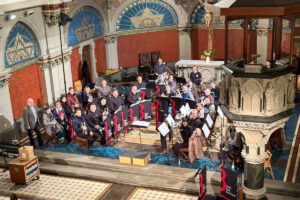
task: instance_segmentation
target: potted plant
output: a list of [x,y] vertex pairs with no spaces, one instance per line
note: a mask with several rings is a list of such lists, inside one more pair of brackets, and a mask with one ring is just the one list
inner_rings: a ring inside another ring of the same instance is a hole
[[212,49],[210,50],[206,50],[204,51],[204,55],[206,58],[206,63],[210,63],[210,57],[212,57],[214,55],[215,51],[216,50]]

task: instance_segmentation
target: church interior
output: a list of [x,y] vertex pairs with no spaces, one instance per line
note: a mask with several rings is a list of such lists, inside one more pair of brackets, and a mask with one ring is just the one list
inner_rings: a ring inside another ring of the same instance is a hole
[[227,200],[244,199],[297,200],[300,196],[300,0],[0,0],[0,200],[16,199],[59,200],[192,200],[223,199]]

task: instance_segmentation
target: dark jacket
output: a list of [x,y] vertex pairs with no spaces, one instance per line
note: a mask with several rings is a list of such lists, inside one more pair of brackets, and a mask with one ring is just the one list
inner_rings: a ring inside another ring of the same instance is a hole
[[108,102],[109,102],[109,108],[112,114],[113,113],[121,106],[124,106],[125,105],[124,102],[123,98],[119,96],[117,98],[111,97]]
[[157,64],[155,66],[155,73],[160,74],[165,73],[167,69],[166,65],[162,63],[161,65]]
[[197,128],[201,128],[202,124],[200,119],[198,118],[194,119],[190,119],[189,125],[190,125],[193,130],[195,130]]
[[98,110],[94,111],[96,112],[91,112],[90,110],[86,116],[86,121],[90,127],[92,131],[96,131],[96,130],[95,126],[98,125],[100,126],[100,124],[102,116]]
[[188,124],[186,127],[182,126],[181,129],[181,133],[180,131],[181,135],[182,139],[183,139],[183,143],[187,144],[189,143],[189,139],[191,136],[193,132],[193,130]]
[[202,77],[200,72],[194,73],[195,72],[191,72],[190,75],[190,79],[194,84],[199,85],[201,84],[201,81]]
[[[27,129],[28,126],[30,126],[30,129],[34,129],[36,123],[34,114],[29,106],[25,106],[25,108],[23,110],[23,117],[25,129]],[[34,110],[36,111],[37,122],[39,122],[39,117],[37,112],[37,108],[38,107],[34,106]]]
[[67,116],[64,110],[63,111],[63,107],[62,110],[64,117],[64,121],[62,121],[60,116],[59,115],[59,114],[56,109],[57,108],[53,108],[51,111],[54,116],[55,120],[60,124],[64,124],[62,123],[67,122]]
[[68,119],[71,117],[72,113],[72,109],[67,102],[61,102],[62,108],[64,109],[66,116],[67,114]]
[[85,119],[83,118],[85,117],[80,117],[74,116],[72,119],[72,127],[77,136],[81,137],[81,136],[85,135],[84,130],[83,132],[82,125],[83,125],[87,126],[87,130],[86,133],[88,134],[90,130],[90,128],[87,123]]
[[81,97],[82,101],[82,104],[84,108],[88,107],[88,105],[92,102],[88,102],[90,96],[93,98],[91,94],[86,94],[88,93],[83,92]]
[[126,99],[129,104],[129,105],[134,104],[138,101],[141,96],[141,93],[137,92],[138,93],[134,94],[131,92],[129,92],[129,93],[126,98]]
[[146,83],[145,82],[139,83],[137,82],[133,85],[136,86],[138,90],[142,88],[146,88]]

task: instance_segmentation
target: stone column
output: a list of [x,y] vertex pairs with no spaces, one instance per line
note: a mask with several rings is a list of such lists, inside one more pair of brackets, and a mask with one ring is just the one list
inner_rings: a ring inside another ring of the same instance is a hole
[[268,44],[269,26],[269,19],[260,19],[258,20],[257,31],[257,54],[258,54],[261,56],[257,59],[258,63],[262,63],[265,64],[267,60],[268,56]]
[[4,72],[0,72],[0,95],[1,99],[0,104],[0,134],[6,130],[13,127],[14,122],[10,94],[9,88],[8,81],[11,75],[10,75],[8,71],[2,71]]
[[96,81],[98,77],[97,70],[96,71],[97,65],[96,67],[97,60],[95,54],[95,43],[93,42],[94,43],[90,44],[91,57],[92,67],[92,71],[93,77],[91,78],[95,81],[94,82]]
[[[67,88],[66,89],[68,93],[68,88],[73,86],[72,79],[71,63],[70,60],[70,54],[66,55],[64,57],[65,72],[66,84]],[[69,52],[71,53],[71,49]]]
[[179,33],[179,58],[182,60],[190,60],[191,58],[191,39],[190,32],[191,30],[192,29],[184,27],[186,28],[180,28],[178,29]]
[[[104,37],[105,41],[106,52],[107,68],[110,69],[117,69],[119,68],[118,59],[117,39],[117,36],[115,35],[110,35],[112,36],[108,36]],[[122,67],[121,65],[120,67]]]
[[52,66],[48,64],[50,63],[40,63],[40,68],[42,69],[43,73],[44,83],[46,95],[46,102],[50,105],[52,104],[54,99],[53,96],[53,89],[51,81],[50,72],[50,68]]

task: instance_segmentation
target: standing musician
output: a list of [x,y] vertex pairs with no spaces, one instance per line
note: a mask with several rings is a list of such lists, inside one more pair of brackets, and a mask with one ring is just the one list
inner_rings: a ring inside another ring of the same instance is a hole
[[157,75],[161,75],[165,73],[166,73],[167,68],[165,64],[161,58],[160,59],[159,57],[158,62],[155,66],[155,74]]
[[128,94],[126,98],[126,99],[129,104],[129,106],[136,103],[140,103],[141,101],[141,93],[139,92],[137,92],[137,85],[136,87],[135,85],[131,87],[131,91]]
[[112,114],[119,109],[120,109],[125,105],[124,101],[122,97],[118,96],[118,91],[117,89],[113,89],[112,91],[112,95],[110,99],[109,97],[109,110],[110,110]]
[[196,66],[194,65],[192,68],[192,72],[190,74],[190,79],[195,85],[199,85],[201,84],[202,76],[200,72],[198,72],[198,70]]
[[168,80],[168,84],[170,85],[171,92],[175,94],[177,89],[177,85],[175,79],[174,81],[174,76],[172,75],[170,75]]
[[146,83],[142,80],[142,76],[138,76],[137,78],[137,82],[133,85],[136,86],[138,90],[145,88],[146,88]]
[[193,132],[193,129],[188,125],[188,121],[185,117],[182,121],[182,125],[180,131],[181,136],[183,140],[183,142],[181,143],[176,143],[172,148],[175,155],[178,160],[179,157],[179,149],[185,148],[188,147],[189,139],[191,136]]

